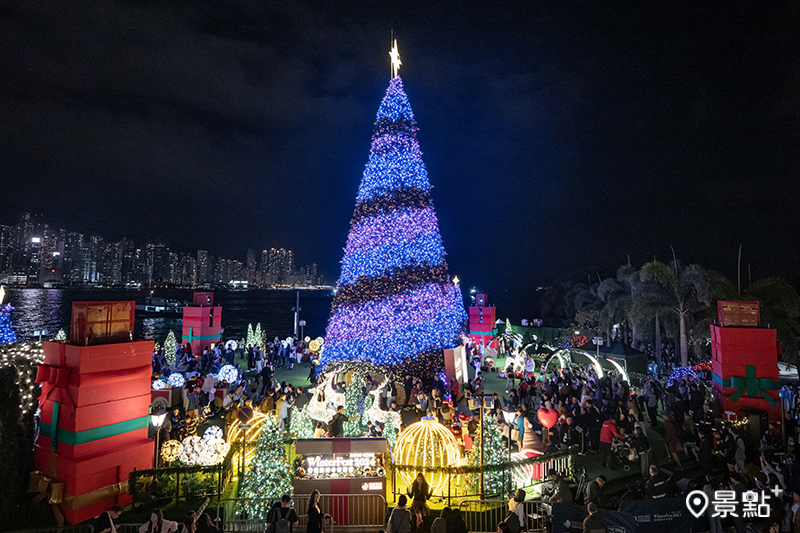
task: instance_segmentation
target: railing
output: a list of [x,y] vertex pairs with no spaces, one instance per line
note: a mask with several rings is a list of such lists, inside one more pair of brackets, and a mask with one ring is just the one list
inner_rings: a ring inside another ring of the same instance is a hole
[[13,530],[9,533],[94,533],[94,529],[92,525],[88,524],[77,524],[79,525],[72,526],[44,528],[21,530]]
[[[336,495],[325,494],[320,496],[320,507],[323,513],[331,515],[333,522],[324,529],[333,531],[372,530],[383,528],[386,521],[386,503],[383,496],[372,494],[354,494]],[[229,499],[220,501],[217,507],[217,516],[223,518],[223,530],[230,533],[263,533],[266,526],[266,512],[273,504],[273,500],[259,499]],[[310,495],[292,495],[292,506],[298,514],[299,521],[296,531],[305,531],[308,519],[306,514]],[[252,514],[262,515],[257,517]]]
[[[459,508],[465,521],[469,533],[496,533],[499,523],[506,519],[509,511],[507,500],[468,500],[460,503]],[[527,501],[520,504],[524,506],[525,524],[522,524],[522,531],[529,533],[543,533],[547,531],[546,518],[541,502]]]
[[[533,457],[514,460],[497,465],[489,465],[483,475],[487,477],[500,475],[503,480],[503,493],[512,492],[518,489],[534,486],[548,481],[547,471],[553,469],[566,478],[574,480],[574,451],[560,451]],[[480,466],[446,468],[435,470],[448,475],[448,479],[442,488],[432,494],[433,498],[445,500],[450,507],[466,499],[486,499],[500,494],[480,493]],[[431,473],[434,469],[402,465],[398,465],[392,471],[392,494],[395,499],[401,494],[407,493],[407,488],[402,482],[398,469],[426,474]],[[471,486],[466,486],[464,479],[475,479]]]

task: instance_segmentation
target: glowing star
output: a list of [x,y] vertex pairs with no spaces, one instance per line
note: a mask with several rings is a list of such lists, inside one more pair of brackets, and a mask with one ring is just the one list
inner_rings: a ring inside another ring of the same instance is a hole
[[393,46],[389,54],[391,59],[392,69],[392,78],[397,77],[399,69],[402,64],[400,57],[396,39],[393,41]]
[[460,281],[458,277],[459,276],[454,276],[452,282],[453,280],[454,285],[459,285]]

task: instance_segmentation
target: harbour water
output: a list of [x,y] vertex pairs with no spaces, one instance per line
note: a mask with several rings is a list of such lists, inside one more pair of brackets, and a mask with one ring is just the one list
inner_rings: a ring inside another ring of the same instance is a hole
[[[149,291],[141,290],[71,289],[24,289],[6,288],[6,297],[4,302],[13,305],[12,320],[19,340],[34,340],[36,331],[45,330],[50,332],[43,338],[52,338],[61,327],[68,333],[72,301],[101,301],[134,300],[138,304],[144,304]],[[284,338],[293,333],[296,290],[285,290],[252,289],[243,291],[216,290],[214,295],[215,305],[222,306],[223,340],[244,338],[249,322],[254,326],[259,322],[270,338],[277,336]],[[330,309],[332,298],[331,291],[300,290],[300,320],[306,320],[304,335],[314,337],[323,335]],[[142,339],[153,339],[162,343],[171,329],[180,340],[182,319],[179,315],[160,316],[136,311],[135,319],[135,336]],[[192,290],[157,290],[154,296],[192,302]]]

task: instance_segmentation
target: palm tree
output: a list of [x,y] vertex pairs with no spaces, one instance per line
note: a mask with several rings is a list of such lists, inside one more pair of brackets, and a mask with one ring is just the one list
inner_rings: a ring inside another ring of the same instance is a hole
[[759,301],[762,321],[777,330],[777,339],[781,344],[783,349],[785,362],[797,365],[800,348],[800,296],[794,287],[785,279],[776,277],[771,277],[758,280],[751,285],[744,293],[744,299]]
[[640,274],[643,281],[655,283],[653,294],[644,293],[639,303],[641,306],[669,312],[678,319],[681,365],[688,366],[688,348],[687,321],[695,312],[707,310],[711,300],[709,276],[701,266],[695,264],[683,267],[675,260],[668,265],[658,261],[653,261],[645,264],[641,269]]

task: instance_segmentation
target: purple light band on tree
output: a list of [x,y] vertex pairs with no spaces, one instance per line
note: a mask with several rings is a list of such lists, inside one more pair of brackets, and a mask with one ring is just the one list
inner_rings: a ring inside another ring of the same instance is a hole
[[420,289],[339,310],[331,316],[326,336],[326,347],[321,360],[322,365],[338,360],[350,360],[367,361],[380,365],[399,364],[411,355],[453,347],[461,331],[461,324],[466,318],[459,288],[451,284],[442,285],[430,284]]

